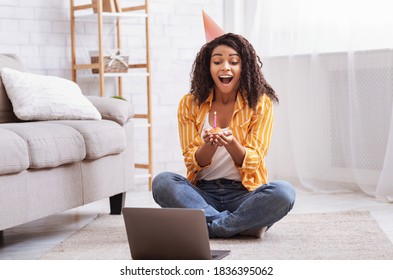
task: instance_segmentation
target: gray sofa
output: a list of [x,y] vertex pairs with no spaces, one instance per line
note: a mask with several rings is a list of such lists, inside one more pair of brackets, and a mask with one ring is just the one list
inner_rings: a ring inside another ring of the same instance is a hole
[[[134,174],[133,135],[133,125],[130,119],[133,114],[133,108],[128,102],[108,97],[88,97],[101,114],[102,120],[21,121],[16,118],[10,101],[0,78],[0,234],[5,229],[109,197],[112,214],[120,214],[124,202],[125,192],[133,187]],[[22,71],[24,66],[15,56],[0,54],[0,68],[7,67]]]

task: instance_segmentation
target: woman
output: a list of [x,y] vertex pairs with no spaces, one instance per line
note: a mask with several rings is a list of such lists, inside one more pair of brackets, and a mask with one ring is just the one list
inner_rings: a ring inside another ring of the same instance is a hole
[[[275,92],[265,80],[261,70],[262,64],[251,44],[241,36],[230,33],[223,35],[204,45],[196,57],[191,74],[191,92],[185,95],[180,102],[178,112],[178,120],[181,145],[187,170],[187,178],[167,171],[158,175],[153,180],[153,198],[162,207],[187,208],[204,209],[210,238],[225,238],[237,235],[244,235],[262,237],[265,230],[281,219],[292,209],[295,198],[295,191],[289,183],[282,181],[268,182],[264,158],[267,154],[271,138],[273,119],[273,102],[279,102]],[[216,126],[222,129],[218,132],[209,131]]]

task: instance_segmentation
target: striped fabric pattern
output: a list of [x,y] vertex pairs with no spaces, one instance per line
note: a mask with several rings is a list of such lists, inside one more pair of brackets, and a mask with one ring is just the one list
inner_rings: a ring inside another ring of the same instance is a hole
[[[234,111],[229,127],[232,131],[234,136],[246,150],[246,154],[242,166],[238,166],[243,186],[249,190],[252,191],[261,185],[267,183],[267,172],[264,159],[267,154],[271,138],[274,119],[272,101],[264,94],[260,99],[255,110],[248,107],[246,102],[239,93],[235,104]],[[199,107],[192,94],[187,94],[181,99],[178,109],[178,126],[181,146],[187,171],[187,177],[190,182],[195,183],[196,176],[198,172],[207,167],[201,167],[196,160],[195,153],[200,146],[204,143],[201,137],[202,133],[204,119],[207,113],[210,111],[213,98],[213,92],[211,92],[207,100]]]

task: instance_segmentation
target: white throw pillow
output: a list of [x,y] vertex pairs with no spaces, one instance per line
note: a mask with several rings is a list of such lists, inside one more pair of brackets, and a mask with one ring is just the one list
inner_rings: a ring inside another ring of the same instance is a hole
[[55,76],[46,76],[18,71],[7,68],[1,68],[1,78],[9,98],[11,101],[15,115],[22,120],[37,120],[80,119],[101,120],[101,115],[93,105],[82,93],[79,87],[75,82]]

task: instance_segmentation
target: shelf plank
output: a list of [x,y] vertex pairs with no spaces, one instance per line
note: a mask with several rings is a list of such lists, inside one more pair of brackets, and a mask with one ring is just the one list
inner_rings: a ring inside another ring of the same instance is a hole
[[148,114],[136,114],[135,113],[134,118],[148,118]]
[[137,68],[146,68],[147,66],[147,64],[130,64],[129,63],[128,68],[132,69]]
[[[126,73],[104,73],[104,76],[107,77],[121,77],[142,76],[149,76],[149,73],[143,72],[128,72]],[[99,74],[95,74],[93,75],[97,75]]]
[[127,12],[141,10],[146,10],[146,5],[142,5],[138,6],[126,7],[122,8],[122,12]]
[[[115,20],[119,18],[147,18],[148,15],[145,13],[127,13],[121,12],[123,13],[118,13],[102,12],[101,14],[103,19],[111,20]],[[96,21],[98,17],[97,13],[91,13],[87,14],[76,14],[75,16],[75,20],[89,20]]]
[[[149,73],[143,72],[129,72],[125,73],[104,73],[104,77],[144,77],[148,77],[149,75]],[[85,74],[79,74],[78,77],[91,78],[99,78],[100,76],[99,74],[87,73]],[[90,68],[85,68],[88,69]]]
[[135,168],[146,169],[147,169],[151,166],[149,164],[145,164],[135,163]]
[[[99,67],[99,63],[91,63],[89,64],[76,64],[74,65],[74,69],[78,70],[93,69],[98,69]],[[147,66],[147,64],[129,64],[128,67],[130,69],[146,68]]]

